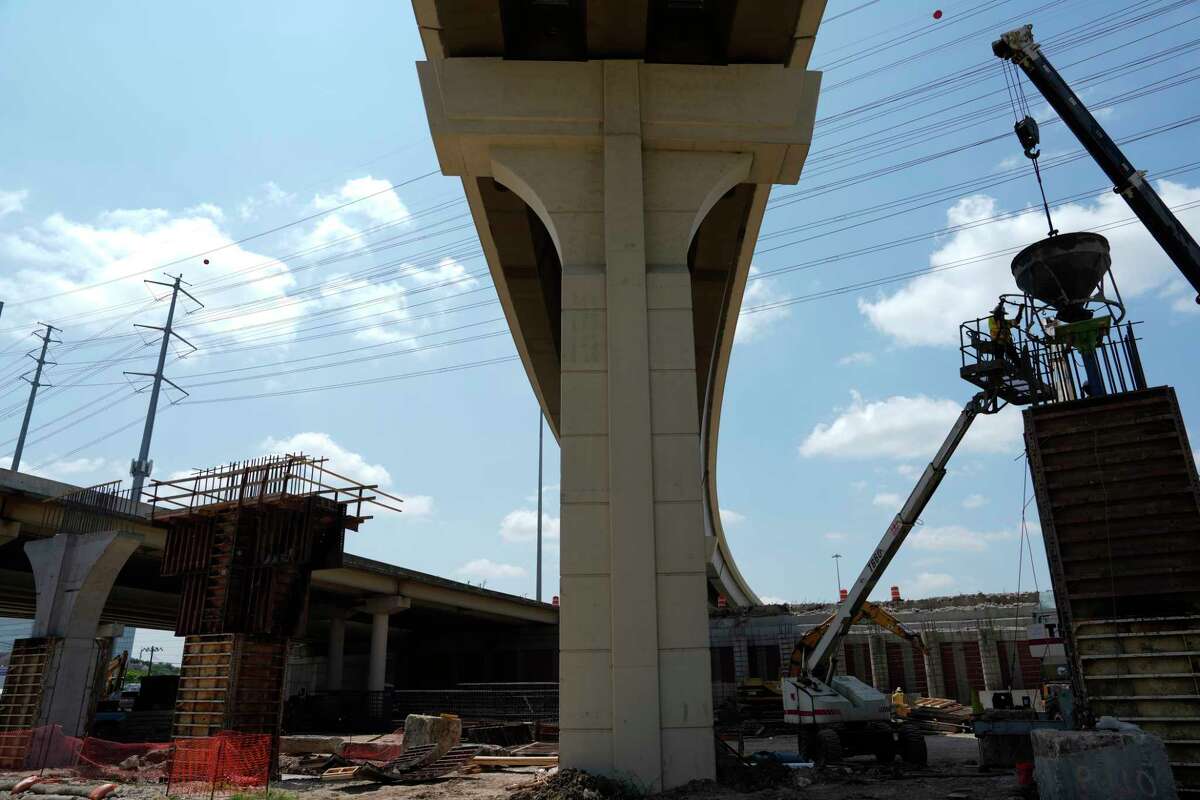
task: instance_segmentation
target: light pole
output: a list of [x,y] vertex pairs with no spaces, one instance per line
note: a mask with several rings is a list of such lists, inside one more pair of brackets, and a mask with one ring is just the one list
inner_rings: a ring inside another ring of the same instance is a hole
[[840,578],[840,565],[839,561],[842,555],[836,552],[832,557],[835,562],[835,572],[837,577],[838,597],[840,603],[842,586]]
[[540,404],[538,408],[539,425],[538,448],[538,476],[537,499],[537,529],[536,545],[537,549],[536,562],[536,589],[535,598],[540,603],[542,599],[542,531],[543,501],[543,444],[544,416]]

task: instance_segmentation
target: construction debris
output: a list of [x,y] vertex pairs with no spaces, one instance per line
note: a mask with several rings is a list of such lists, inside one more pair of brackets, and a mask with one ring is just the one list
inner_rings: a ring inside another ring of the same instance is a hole
[[923,697],[911,704],[907,718],[909,724],[923,732],[930,733],[962,733],[971,732],[972,712],[970,708],[950,699],[944,698],[927,698]]

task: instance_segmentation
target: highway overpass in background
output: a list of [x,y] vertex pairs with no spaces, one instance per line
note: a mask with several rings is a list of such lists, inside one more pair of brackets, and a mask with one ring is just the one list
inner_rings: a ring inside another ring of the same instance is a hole
[[758,602],[737,568],[721,527],[715,470],[723,388],[750,261],[772,184],[796,184],[810,144],[821,75],[806,70],[825,0],[413,0],[427,60],[417,66],[441,171],[461,178],[499,296],[531,384],[561,446],[561,755],[563,765],[629,776],[646,786],[668,788],[714,774],[707,607],[722,597],[734,606]]

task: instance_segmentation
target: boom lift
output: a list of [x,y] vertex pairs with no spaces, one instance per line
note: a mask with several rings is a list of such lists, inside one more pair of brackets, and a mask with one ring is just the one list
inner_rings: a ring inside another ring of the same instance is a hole
[[[1032,36],[1032,26],[1028,24],[1004,34],[992,44],[993,54],[1017,65],[1025,74],[1114,184],[1114,191],[1122,196],[1140,221],[1196,290],[1200,293],[1200,247],[1147,181],[1143,171],[1137,171],[1044,55]],[[1038,135],[1036,122],[1029,116],[1015,124],[1016,131],[1030,158],[1036,158]]]
[[924,764],[926,760],[925,744],[921,733],[892,724],[890,697],[852,676],[834,676],[832,653],[862,613],[869,596],[945,476],[947,464],[978,414],[994,413],[1002,406],[994,392],[984,389],[969,400],[855,582],[811,649],[802,648],[798,665],[795,652],[791,672],[782,682],[785,722],[800,725],[799,749],[815,761],[837,760],[843,754],[874,754],[882,761],[891,761],[898,752],[905,761]]

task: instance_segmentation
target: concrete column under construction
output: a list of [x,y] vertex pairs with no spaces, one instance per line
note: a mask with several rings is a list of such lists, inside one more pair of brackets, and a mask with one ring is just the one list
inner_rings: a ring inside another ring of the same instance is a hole
[[[696,295],[712,289],[698,284],[691,251],[705,217],[722,198],[745,186],[751,231],[737,228],[716,246],[735,254],[755,236],[770,184],[797,181],[811,132],[818,80],[814,74],[776,64],[688,65],[622,60],[538,62],[477,58],[446,58],[417,65],[443,172],[462,176],[491,263],[499,259],[494,241],[510,226],[528,225],[524,212],[486,217],[481,193],[498,187],[517,196],[544,231],[557,259],[552,302],[558,312],[558,426],[561,457],[560,759],[562,766],[624,776],[651,790],[714,776],[707,604],[709,588],[700,399],[706,396],[707,373],[698,375]],[[736,317],[741,290],[728,313]],[[727,318],[704,324],[730,325]]]
[[995,632],[988,628],[982,627],[978,630],[977,639],[981,660],[983,682],[985,691],[994,691],[1009,688],[1004,685]]
[[928,630],[920,634],[926,650],[923,656],[925,668],[928,696],[935,697],[947,697],[947,690],[941,656],[941,636],[936,631]]
[[[873,687],[882,692],[890,692],[893,687],[890,682],[895,683],[890,678],[888,668],[886,648],[886,642],[883,636],[879,634],[872,634],[867,637]],[[902,681],[903,676],[898,676],[897,680]]]
[[344,652],[346,613],[340,609],[335,609],[330,619],[328,648],[327,653],[327,673],[326,688],[330,691],[340,691],[343,687],[344,661]]
[[62,534],[25,543],[25,551],[32,565],[36,589],[36,608],[32,637],[53,639],[41,689],[42,700],[37,717],[38,725],[59,724],[67,735],[79,735],[85,732],[90,704],[88,700],[96,676],[98,627],[101,614],[117,575],[142,540],[135,534],[111,531],[85,534]]

